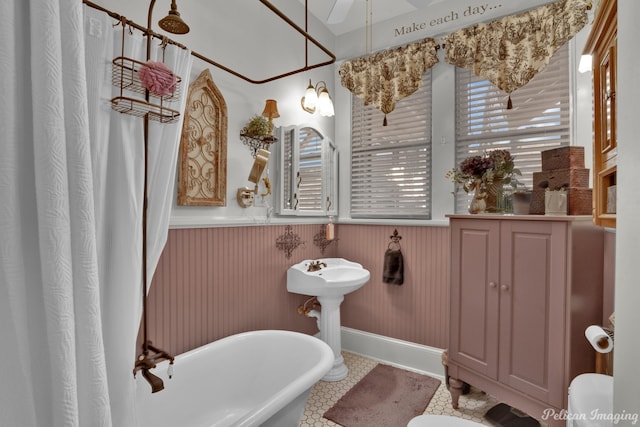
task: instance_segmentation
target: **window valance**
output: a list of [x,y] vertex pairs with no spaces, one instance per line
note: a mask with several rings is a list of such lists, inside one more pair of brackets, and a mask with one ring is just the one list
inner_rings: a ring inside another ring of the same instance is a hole
[[[472,69],[476,75],[486,78],[499,88],[509,94],[528,83],[536,74],[546,67],[554,53],[580,31],[588,21],[587,13],[588,5],[585,0],[562,0],[519,14],[505,17],[489,23],[482,23],[453,32],[443,38],[446,62],[459,67]],[[393,111],[397,101],[412,94],[421,86],[422,75],[438,62],[437,51],[439,44],[431,37],[414,43],[347,61],[340,66],[339,73],[342,85],[364,101],[365,105],[372,105],[386,114]],[[507,108],[511,108],[510,97]]]
[[371,104],[385,113],[385,126],[386,124],[386,115],[394,110],[397,101],[410,95],[422,86],[422,75],[438,62],[436,39],[427,38],[420,41],[396,48],[379,52],[365,57],[358,58],[345,62],[340,66],[339,73],[342,85],[364,101],[365,106]]
[[510,93],[526,84],[540,71],[544,69],[555,52],[575,35],[587,22],[587,3],[583,0],[563,0],[516,15],[510,16],[488,23],[479,24],[459,30],[443,38],[446,48],[445,61],[455,66],[472,69],[476,75],[486,78],[503,91]]

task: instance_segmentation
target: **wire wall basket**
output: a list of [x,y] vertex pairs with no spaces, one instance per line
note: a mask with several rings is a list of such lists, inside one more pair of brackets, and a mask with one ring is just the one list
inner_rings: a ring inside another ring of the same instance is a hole
[[[144,96],[146,93],[146,89],[142,83],[139,76],[140,70],[147,65],[140,61],[122,56],[120,56],[113,59],[112,64],[112,82],[114,86],[133,92],[140,94]],[[159,69],[155,69],[154,71],[158,79],[168,86],[173,79],[175,79],[175,85],[171,95],[158,95],[150,91],[149,96],[153,98],[160,98],[164,101],[173,101],[179,99],[181,92],[181,78],[169,72]]]
[[[122,54],[112,60],[112,84],[120,90],[119,95],[111,99],[112,109],[118,112],[144,118],[162,123],[174,123],[180,118],[180,112],[164,105],[171,102],[179,100],[182,80],[179,76],[175,75],[162,63],[143,62],[124,56],[126,28],[126,21],[123,17],[121,23],[123,27],[122,40]],[[143,70],[148,78],[145,85],[142,78]],[[164,43],[162,58],[164,60]],[[127,95],[138,95],[136,98]]]
[[118,96],[111,100],[112,109],[119,112],[139,117],[144,117],[147,115],[150,120],[156,121],[162,123],[172,123],[178,120],[180,112],[176,110],[168,108],[162,104],[158,105],[138,99],[124,96]]

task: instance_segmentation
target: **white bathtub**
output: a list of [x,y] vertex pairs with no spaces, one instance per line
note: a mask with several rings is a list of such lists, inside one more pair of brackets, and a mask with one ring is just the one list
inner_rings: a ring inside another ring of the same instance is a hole
[[275,330],[262,330],[233,335],[177,356],[175,360],[173,379],[168,379],[167,372],[168,362],[163,362],[151,371],[164,380],[165,389],[152,395],[150,386],[141,375],[137,375],[136,404],[141,427],[188,427],[257,426],[298,427],[311,387],[332,367],[334,356],[329,346],[315,337],[295,332]]

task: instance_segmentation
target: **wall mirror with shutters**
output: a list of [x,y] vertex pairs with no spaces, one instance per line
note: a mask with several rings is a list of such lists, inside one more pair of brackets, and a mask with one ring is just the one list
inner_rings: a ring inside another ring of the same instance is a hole
[[319,130],[309,125],[296,125],[278,128],[280,142],[278,146],[279,174],[279,183],[277,187],[278,213],[282,215],[313,216],[332,216],[337,214],[337,192],[338,154],[336,145]]

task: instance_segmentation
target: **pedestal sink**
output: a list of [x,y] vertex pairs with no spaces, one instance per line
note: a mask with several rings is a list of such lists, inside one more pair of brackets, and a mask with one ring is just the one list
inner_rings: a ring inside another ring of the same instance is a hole
[[322,307],[318,322],[320,331],[320,338],[332,348],[335,359],[332,369],[321,379],[327,381],[338,381],[343,379],[349,374],[341,353],[340,316],[340,305],[345,295],[362,287],[370,278],[370,273],[360,264],[340,258],[325,258],[316,260],[305,260],[290,267],[287,272],[287,291],[294,293],[312,296],[316,296]]

